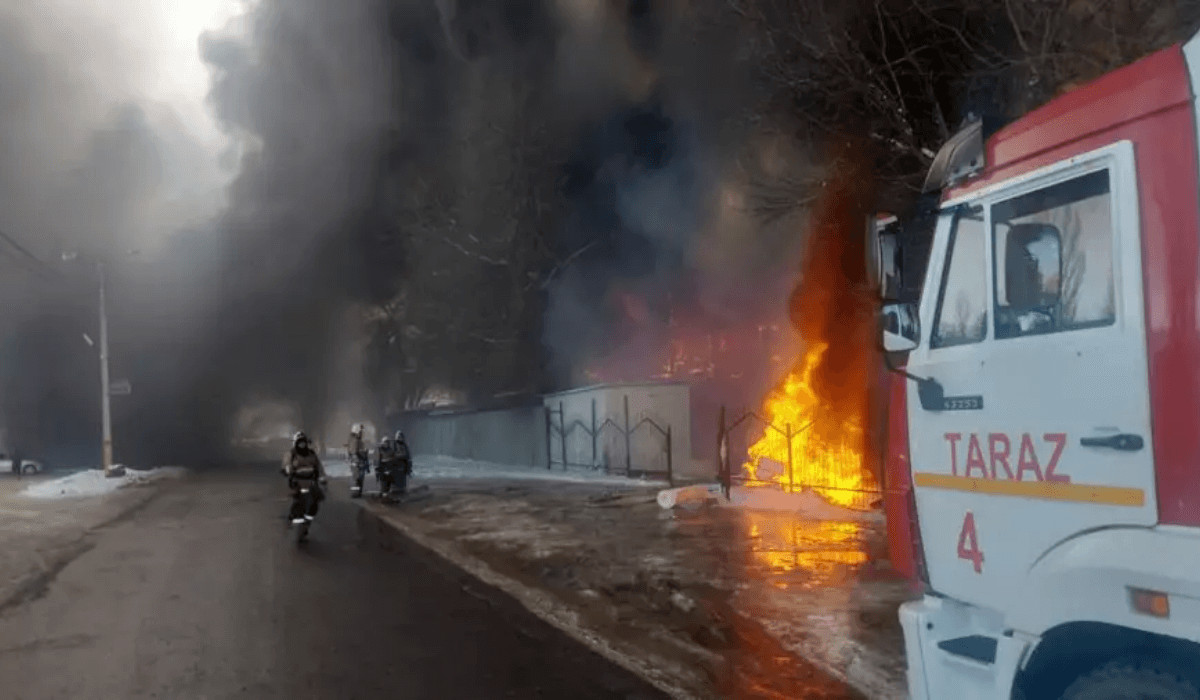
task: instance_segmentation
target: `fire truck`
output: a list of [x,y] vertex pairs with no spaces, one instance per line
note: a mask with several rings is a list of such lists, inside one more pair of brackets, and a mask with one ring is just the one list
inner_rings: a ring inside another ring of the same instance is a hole
[[895,265],[914,244],[925,258],[915,298],[904,298],[882,286],[882,343],[890,362],[885,472],[890,555],[896,567],[919,583],[920,597],[900,607],[911,698],[940,700],[1066,698],[1200,699],[1200,138],[1200,34],[1064,94],[991,134],[977,121],[956,134],[936,155],[924,186],[935,203],[922,217],[872,229],[877,279],[912,277],[912,268]]

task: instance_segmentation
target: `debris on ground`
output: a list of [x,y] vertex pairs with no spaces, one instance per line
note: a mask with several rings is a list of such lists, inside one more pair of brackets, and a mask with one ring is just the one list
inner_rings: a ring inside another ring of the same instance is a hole
[[693,509],[709,505],[716,505],[721,499],[720,485],[695,485],[668,489],[659,491],[656,500],[659,506],[664,509],[680,508]]

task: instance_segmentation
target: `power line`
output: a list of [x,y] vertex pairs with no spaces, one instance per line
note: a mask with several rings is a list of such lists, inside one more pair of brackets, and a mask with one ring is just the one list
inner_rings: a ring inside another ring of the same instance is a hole
[[7,233],[0,229],[0,238],[6,242],[14,249],[21,253],[24,257],[31,261],[41,270],[57,277],[59,273],[42,261],[42,260],[32,253]]
[[47,278],[45,271],[36,267],[25,258],[16,254],[9,246],[0,246],[0,252],[6,260],[10,261],[18,271],[33,274],[43,279]]

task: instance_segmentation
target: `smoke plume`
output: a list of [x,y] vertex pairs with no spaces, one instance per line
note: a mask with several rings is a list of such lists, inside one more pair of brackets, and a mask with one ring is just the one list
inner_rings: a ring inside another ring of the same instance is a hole
[[[305,406],[305,424],[321,424],[329,407],[354,393],[364,412],[380,416],[401,397],[440,387],[482,397],[501,391],[546,389],[580,382],[595,363],[629,357],[628,378],[645,378],[645,358],[666,354],[677,319],[731,326],[784,313],[778,281],[790,274],[781,263],[796,246],[796,231],[775,234],[767,254],[742,200],[747,187],[739,109],[748,96],[744,68],[713,57],[732,42],[710,15],[672,4],[510,1],[493,3],[407,0],[341,3],[264,1],[241,25],[207,37],[202,49],[216,76],[212,99],[226,126],[245,146],[222,228],[224,307],[211,354],[222,358],[223,369],[212,384],[233,404],[245,395],[288,395]],[[360,344],[331,330],[356,325],[343,318],[376,307],[367,322],[367,387],[329,386],[330,367],[345,365],[336,355]]]
[[[100,381],[97,352],[83,338],[98,339],[96,263],[104,263],[108,271],[114,378],[131,378],[137,397],[113,400],[119,459],[138,459],[172,419],[184,423],[176,403],[197,363],[188,351],[212,284],[203,265],[212,258],[209,222],[222,205],[227,174],[214,154],[224,139],[202,112],[172,98],[152,60],[173,46],[152,3],[128,11],[122,21],[132,34],[115,31],[105,8],[53,0],[43,3],[8,3],[0,12],[0,235],[0,291],[6,302],[0,310],[0,405],[3,425],[0,448],[65,464],[95,464],[99,456]],[[203,66],[196,60],[175,65],[184,87],[203,80]],[[74,262],[63,263],[63,253],[74,253]]]
[[[752,395],[767,386],[782,341],[768,330],[782,319],[803,229],[786,211],[816,172],[788,126],[747,118],[746,106],[760,103],[764,89],[727,4],[569,0],[261,0],[189,49],[204,61],[208,114],[197,115],[154,96],[156,69],[145,48],[105,28],[105,15],[68,14],[65,0],[5,10],[0,19],[0,231],[19,233],[30,254],[0,246],[11,267],[0,273],[0,288],[12,301],[1,315],[5,425],[34,451],[65,444],[91,460],[98,417],[97,360],[81,334],[96,335],[94,260],[107,261],[115,378],[130,378],[135,396],[114,400],[118,456],[132,460],[193,460],[229,444],[237,419],[251,406],[295,405],[298,423],[317,434],[351,414],[385,424],[390,414],[436,391],[478,400],[500,393],[561,388],[597,378],[644,379],[692,366],[726,362],[728,379]],[[67,249],[82,254],[73,267],[54,262]],[[130,16],[129,27],[158,20]]]

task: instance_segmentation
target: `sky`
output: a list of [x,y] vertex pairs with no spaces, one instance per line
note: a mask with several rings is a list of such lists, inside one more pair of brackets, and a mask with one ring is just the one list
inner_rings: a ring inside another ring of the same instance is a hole
[[209,221],[223,207],[225,186],[235,173],[232,162],[221,157],[234,145],[215,120],[207,100],[211,78],[198,49],[203,31],[222,27],[244,11],[244,0],[0,0],[0,171],[0,227],[42,255],[53,256],[54,248],[78,243],[80,237],[116,235],[123,246],[152,249],[173,231]]

